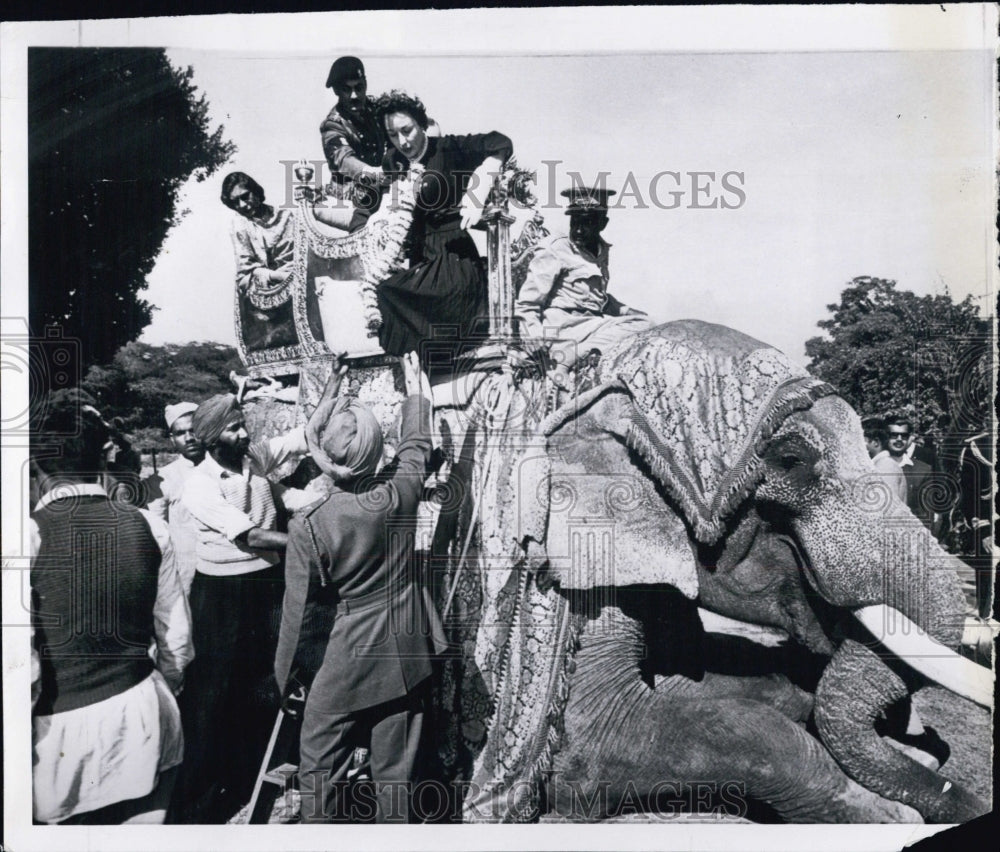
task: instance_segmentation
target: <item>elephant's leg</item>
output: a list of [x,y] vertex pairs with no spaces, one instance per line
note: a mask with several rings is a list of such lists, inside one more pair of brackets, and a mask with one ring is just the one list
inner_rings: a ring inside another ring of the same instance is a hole
[[684,677],[668,677],[657,679],[656,688],[657,693],[677,698],[684,696],[702,698],[731,698],[762,703],[771,707],[794,722],[804,722],[810,717],[813,707],[813,696],[789,681],[785,676],[777,674],[748,677],[742,677],[707,671],[701,681],[693,681]]
[[[651,796],[668,784],[737,784],[746,799],[766,803],[783,819],[796,822],[922,822],[918,813],[909,807],[880,797],[849,779],[815,738],[773,707],[739,698],[694,699],[669,697],[648,692],[642,701],[627,701],[627,711],[604,720],[592,718],[593,706],[569,706],[566,721],[566,742],[556,759],[550,789],[552,807],[564,815],[594,818],[615,813],[628,790]],[[594,796],[599,794],[604,813],[595,813]],[[591,810],[581,814],[583,804]]]

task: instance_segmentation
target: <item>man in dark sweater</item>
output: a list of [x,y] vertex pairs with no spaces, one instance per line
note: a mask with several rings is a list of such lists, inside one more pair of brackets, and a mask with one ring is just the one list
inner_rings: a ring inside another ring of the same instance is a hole
[[[328,190],[334,198],[350,199],[367,214],[377,208],[380,195],[379,190],[387,185],[381,164],[387,147],[386,131],[376,117],[373,98],[368,95],[368,83],[363,62],[354,56],[342,56],[331,65],[325,87],[332,89],[338,100],[320,126],[322,145],[331,173]],[[440,127],[429,118],[428,136],[440,136]],[[363,220],[352,222],[351,230],[363,224]]]
[[385,132],[376,119],[372,99],[367,96],[367,81],[363,63],[355,57],[345,56],[336,60],[331,67],[326,84],[337,97],[337,102],[320,126],[320,130],[324,152],[331,170],[331,190],[337,197],[350,198],[352,182],[366,177],[374,184],[380,179],[382,158],[385,152]]
[[[39,695],[33,711],[33,771],[34,817],[37,821],[101,824],[125,822],[162,822],[174,775],[183,755],[180,717],[173,693],[180,690],[183,669],[192,656],[188,612],[165,526],[125,503],[111,501],[99,483],[108,428],[98,413],[76,394],[62,394],[51,397],[42,424],[32,435],[31,464],[33,495],[38,497],[31,515],[34,650],[39,660]],[[148,649],[154,641],[157,651],[155,668]]]

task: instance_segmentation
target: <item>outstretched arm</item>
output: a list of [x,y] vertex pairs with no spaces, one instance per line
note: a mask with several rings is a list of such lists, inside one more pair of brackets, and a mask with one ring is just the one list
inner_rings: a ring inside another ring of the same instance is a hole
[[249,547],[255,549],[284,551],[287,544],[287,533],[273,530],[269,530],[255,526],[238,536],[236,541],[240,541]]
[[332,172],[341,174],[352,179],[356,179],[361,174],[373,168],[360,159],[354,149],[350,139],[351,134],[341,119],[335,119],[328,116],[321,125],[320,130],[324,153]]
[[401,360],[404,374],[404,385],[407,396],[422,396],[429,404],[433,398],[427,374],[422,368],[418,355],[414,350],[402,356]]
[[321,223],[330,227],[349,232],[356,211],[353,206],[331,207],[327,207],[316,205],[311,208],[314,218]]
[[485,205],[485,200],[488,196],[493,185],[493,178],[502,171],[505,160],[498,156],[488,156],[474,172],[460,206],[461,220],[461,228],[467,229],[475,225],[481,220]]
[[326,453],[322,451],[321,444],[322,432],[334,407],[344,377],[347,373],[349,368],[346,362],[346,352],[334,357],[330,375],[322,393],[319,401],[305,428],[306,440],[310,455],[324,473],[333,476],[334,472],[327,461]]
[[397,451],[398,467],[393,479],[403,505],[416,507],[422,492],[427,462],[432,449],[431,434],[431,393],[428,377],[422,369],[416,351],[403,355],[402,362],[407,399],[403,403],[400,442]]

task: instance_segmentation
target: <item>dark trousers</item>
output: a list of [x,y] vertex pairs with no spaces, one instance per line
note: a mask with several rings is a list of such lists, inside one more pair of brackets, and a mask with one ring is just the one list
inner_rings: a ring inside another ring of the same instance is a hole
[[[182,823],[221,822],[248,801],[280,702],[272,671],[283,592],[283,572],[280,564],[254,573],[229,577],[217,577],[196,573],[190,594],[195,658],[187,670],[184,689],[179,700],[185,736],[185,756],[168,820]],[[228,794],[224,802],[219,801],[222,790]]]
[[[414,771],[419,750],[428,680],[406,696],[350,713],[326,713],[307,703],[304,711],[301,737],[299,774],[301,797],[300,817],[303,823],[362,822],[373,816],[379,823],[406,823],[412,821],[411,793],[416,780]],[[356,747],[370,747],[370,761],[374,798],[350,795],[347,776]]]

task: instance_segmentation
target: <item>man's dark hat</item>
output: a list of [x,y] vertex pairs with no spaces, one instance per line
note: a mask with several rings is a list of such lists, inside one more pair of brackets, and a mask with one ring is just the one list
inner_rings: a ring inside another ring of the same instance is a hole
[[608,209],[608,199],[617,192],[614,190],[610,190],[600,187],[589,188],[576,186],[570,189],[562,190],[561,195],[568,198],[570,202],[565,212],[568,215],[587,212],[606,213]]
[[332,65],[326,83],[326,88],[333,88],[348,80],[365,77],[365,73],[363,64],[360,59],[352,56],[344,56],[337,59]]

